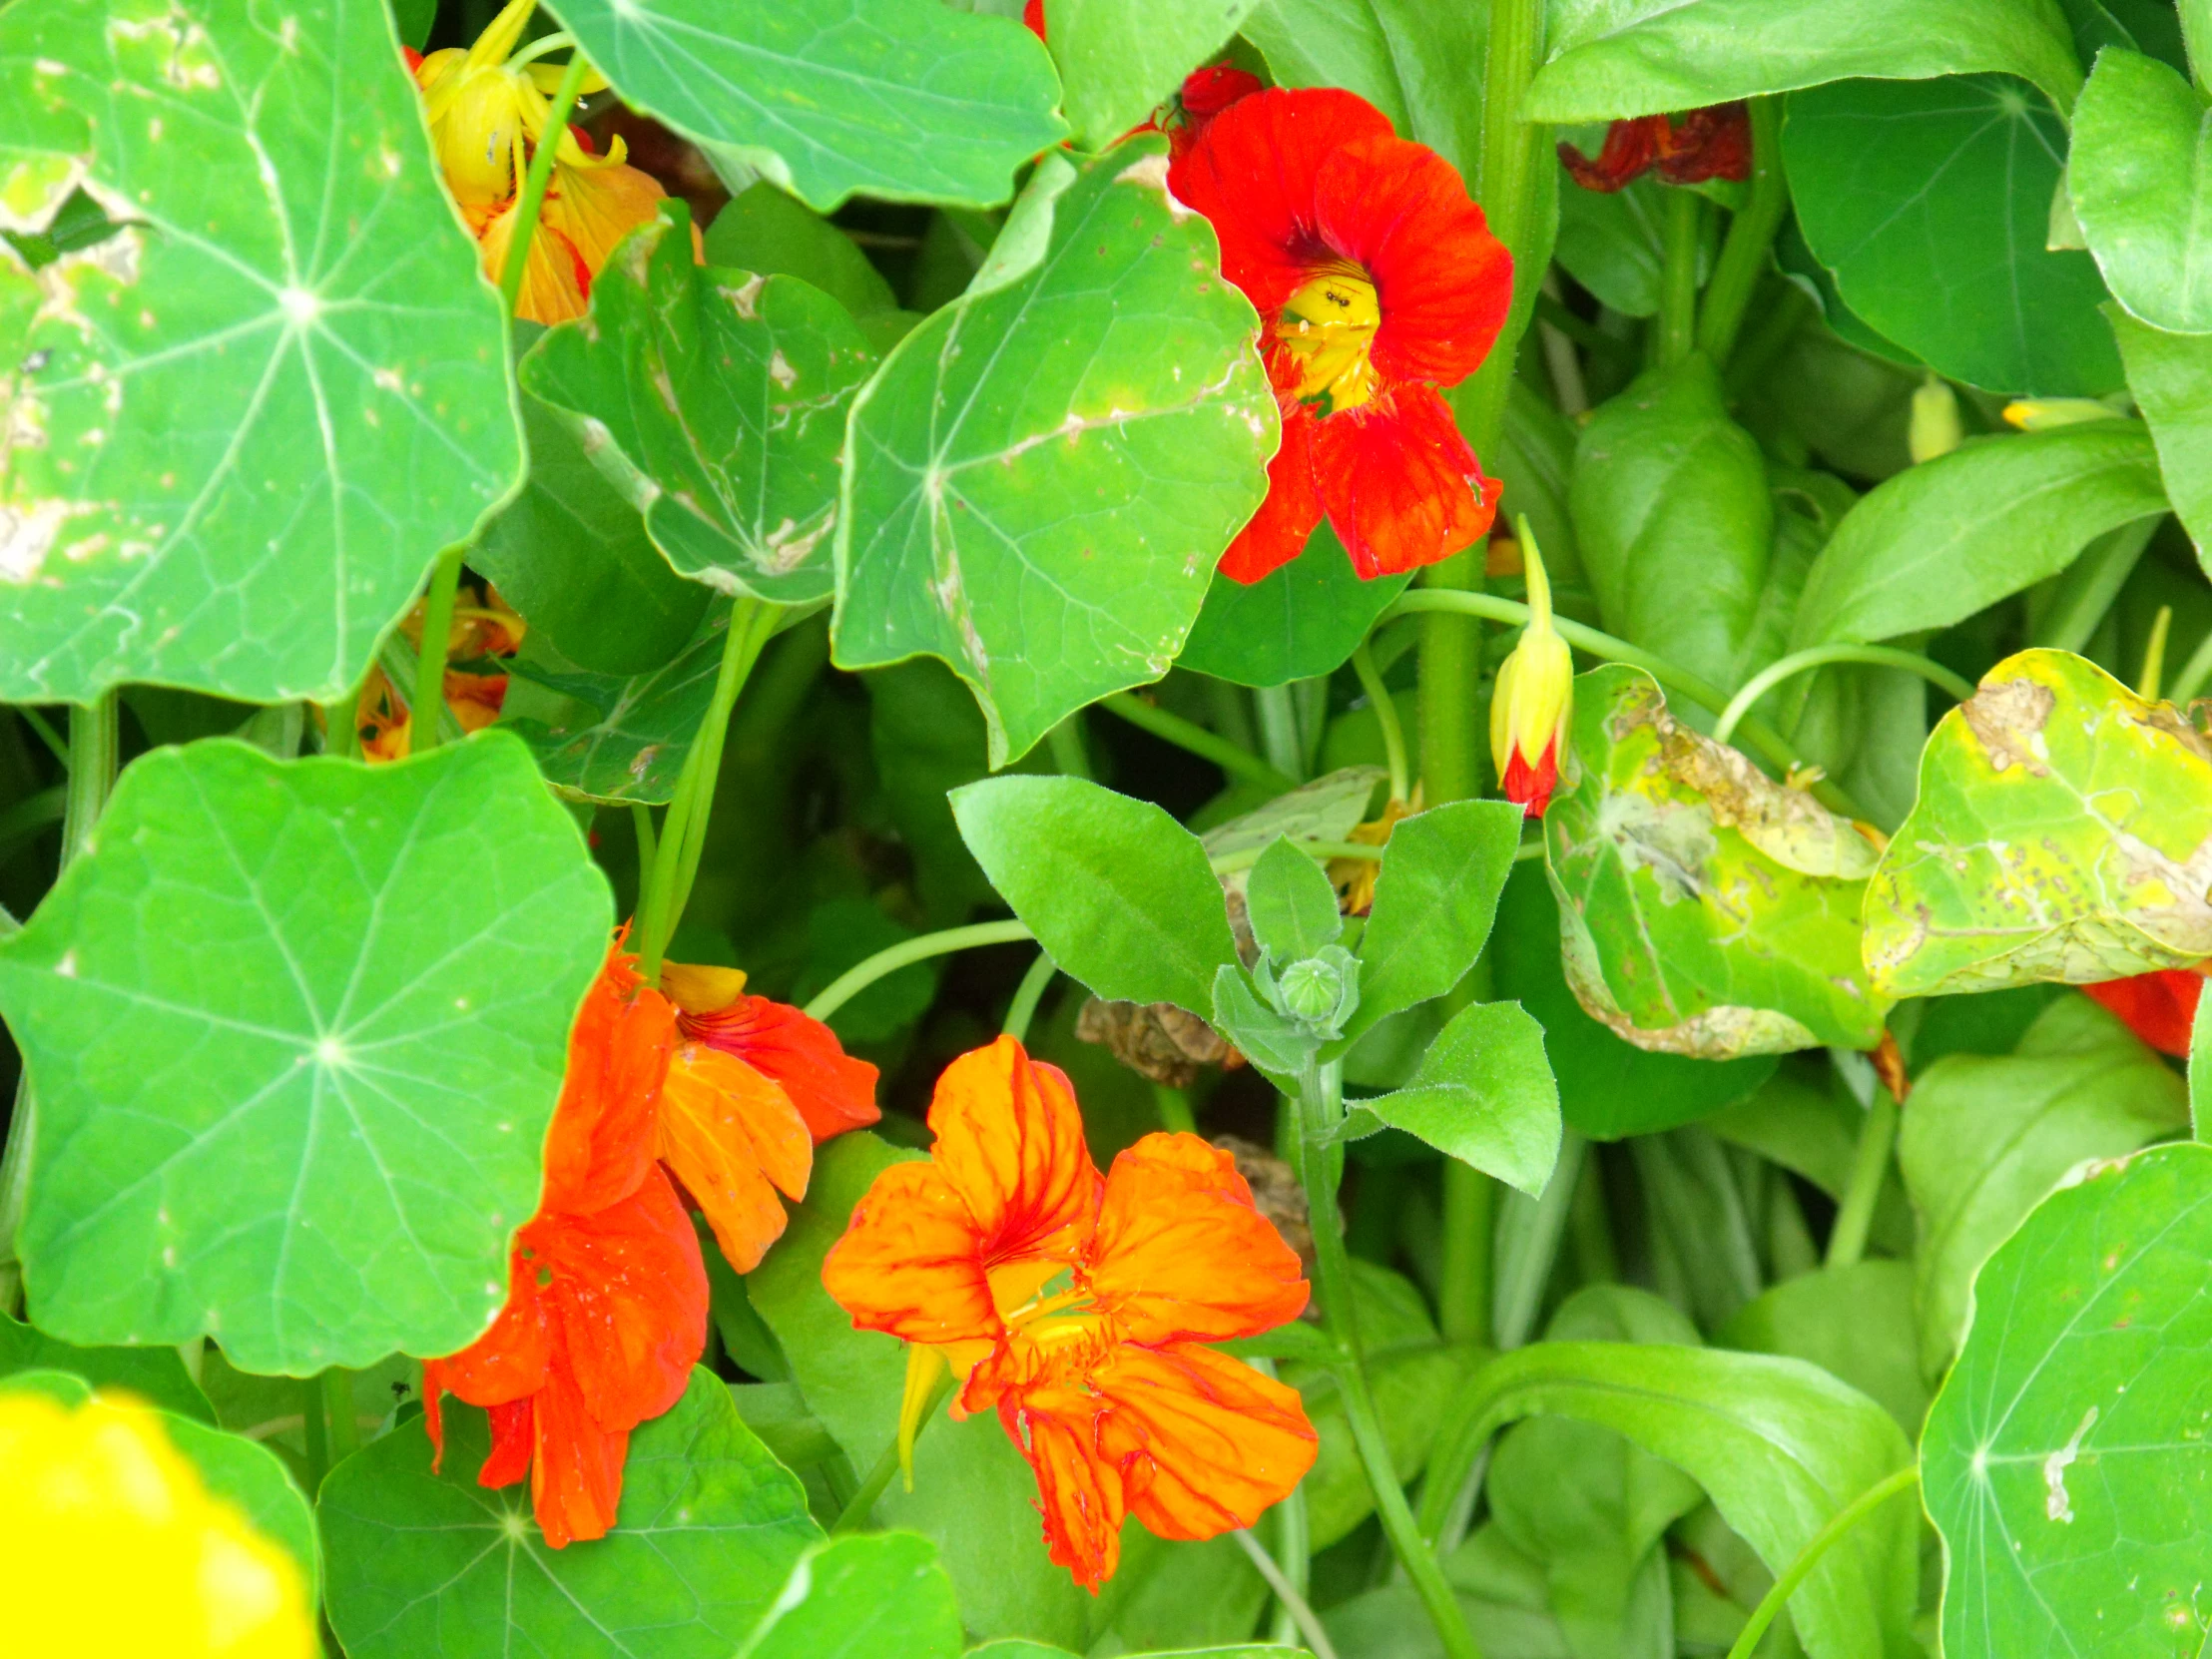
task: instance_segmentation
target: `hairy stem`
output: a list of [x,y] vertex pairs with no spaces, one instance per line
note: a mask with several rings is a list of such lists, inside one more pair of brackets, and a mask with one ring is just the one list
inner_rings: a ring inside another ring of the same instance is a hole
[[1753,148],[1750,200],[1733,219],[1711,276],[1697,323],[1696,343],[1718,367],[1727,364],[1758,284],[1768,269],[1768,252],[1788,210],[1789,196],[1780,150],[1780,106],[1776,97],[1761,97],[1750,101]]

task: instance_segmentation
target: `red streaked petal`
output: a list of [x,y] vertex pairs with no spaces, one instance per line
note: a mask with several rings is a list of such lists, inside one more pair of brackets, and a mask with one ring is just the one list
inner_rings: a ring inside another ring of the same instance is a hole
[[1090,1376],[1091,1386],[1110,1404],[1099,1420],[1096,1451],[1122,1470],[1127,1507],[1155,1535],[1172,1539],[1201,1540],[1253,1522],[1295,1487],[1314,1462],[1319,1442],[1296,1390],[1213,1349],[1183,1344],[1161,1350],[1125,1345]]
[[751,1273],[786,1227],[788,1218],[771,1185],[797,1200],[805,1196],[812,1170],[813,1138],[782,1086],[739,1059],[697,1042],[679,1047],[664,1084],[659,1124],[658,1152],[707,1216],[726,1259],[738,1273]]
[[1472,544],[1489,529],[1501,485],[1484,477],[1442,397],[1432,387],[1399,385],[1371,404],[1320,420],[1313,442],[1316,487],[1332,523],[1362,578],[1403,572],[1436,562]]
[[1000,1422],[1032,1468],[1038,1485],[1040,1513],[1050,1560],[1068,1569],[1078,1585],[1091,1590],[1112,1576],[1118,1564],[1119,1536],[1126,1503],[1122,1473],[1101,1457],[1096,1446],[1102,1401],[1075,1386],[1040,1386],[999,1401]]
[[1000,1329],[982,1257],[980,1235],[960,1196],[931,1161],[900,1163],[880,1173],[852,1212],[846,1232],[831,1249],[823,1266],[823,1285],[859,1329],[881,1331],[908,1341],[935,1345],[964,1340],[995,1341]]
[[1072,1260],[1090,1237],[1101,1183],[1089,1155],[1073,1087],[1059,1068],[1031,1060],[1018,1039],[1003,1035],[990,1044],[957,1057],[939,1077],[926,1120],[935,1137],[931,1161],[960,1198],[975,1225],[982,1263],[986,1268],[1027,1260]]
[[535,1439],[534,1394],[488,1407],[490,1450],[478,1473],[478,1484],[492,1490],[518,1483],[530,1471]]
[[1282,443],[1268,466],[1269,492],[1260,508],[1225,551],[1217,569],[1232,581],[1250,585],[1300,556],[1324,512],[1314,485],[1312,455],[1314,417],[1303,405],[1292,402],[1282,416]]
[[819,1143],[835,1135],[876,1122],[881,1116],[875,1100],[877,1067],[846,1055],[831,1029],[800,1010],[765,997],[738,994],[720,1009],[680,1015],[683,1032],[739,1060],[781,1085]]

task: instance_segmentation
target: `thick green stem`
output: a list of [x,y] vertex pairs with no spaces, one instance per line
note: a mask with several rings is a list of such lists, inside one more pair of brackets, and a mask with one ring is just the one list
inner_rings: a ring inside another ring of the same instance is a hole
[[[1480,796],[1484,778],[1482,738],[1477,719],[1476,693],[1483,662],[1483,637],[1479,623],[1449,605],[1431,606],[1419,619],[1418,667],[1421,785],[1426,806],[1433,807]],[[1478,597],[1483,551],[1478,547],[1430,566],[1421,573],[1422,592],[1432,596]]]
[[527,266],[528,251],[538,224],[557,153],[590,66],[582,50],[574,50],[566,67],[525,179],[501,276],[501,288],[505,310],[511,315],[516,311]]
[[329,1465],[333,1467],[360,1448],[361,1438],[352,1385],[352,1374],[341,1368],[330,1368],[317,1379],[320,1387]]
[[1480,1659],[1480,1649],[1437,1560],[1421,1536],[1398,1478],[1366,1374],[1350,1265],[1337,1198],[1343,1159],[1342,1146],[1330,1140],[1343,1115],[1341,1061],[1325,1066],[1310,1060],[1301,1079],[1299,1166],[1308,1201],[1323,1313],[1343,1356],[1334,1368],[1357,1450],[1375,1498],[1382,1528],[1429,1616],[1448,1659]]
[[1732,221],[1708,285],[1697,324],[1696,343],[1717,366],[1727,364],[1754,294],[1768,268],[1770,247],[1788,210],[1789,196],[1780,149],[1780,100],[1765,96],[1750,101],[1753,155],[1750,199]]
[[1020,982],[1010,1003],[1002,1027],[1004,1033],[1026,1043],[1028,1030],[1042,995],[1058,970],[1049,953],[1041,951]]
[[1192,1105],[1186,1091],[1161,1083],[1155,1083],[1153,1090],[1156,1108],[1163,1128],[1169,1132],[1197,1133],[1197,1126]]
[[1674,188],[1664,192],[1663,263],[1657,336],[1659,363],[1671,364],[1685,359],[1696,346],[1697,276],[1704,199],[1687,188]]
[[1876,1484],[1843,1508],[1810,1540],[1777,1579],[1752,1614],[1729,1650],[1728,1659],[1751,1659],[1766,1632],[1792,1596],[1828,1552],[1839,1541],[1881,1505],[1915,1486],[1919,1478],[1918,1464],[1909,1464]]
[[1296,780],[1248,751],[1189,720],[1123,692],[1110,695],[1094,705],[1147,732],[1218,766],[1235,782],[1251,783],[1281,793],[1296,787]]
[[1479,455],[1487,455],[1499,442],[1520,338],[1531,314],[1546,263],[1535,202],[1539,170],[1555,165],[1542,151],[1540,127],[1522,119],[1522,109],[1542,55],[1544,0],[1491,0],[1480,155],[1472,192],[1485,214],[1491,232],[1513,257],[1515,297],[1507,323],[1487,357],[1455,399],[1462,430]]
[[1445,1337],[1459,1342],[1483,1338],[1490,1322],[1498,1187],[1494,1179],[1454,1159],[1445,1160],[1443,1170],[1442,1250],[1439,1263],[1438,1326]]
[[1402,728],[1393,700],[1375,664],[1369,644],[1364,640],[1353,654],[1352,663],[1364,693],[1375,711],[1385,754],[1391,801],[1401,803],[1408,802],[1410,789],[1408,764]]
[[1798,674],[1833,664],[1852,663],[1894,668],[1920,675],[1961,703],[1974,694],[1973,684],[1948,668],[1926,657],[1894,648],[1857,644],[1839,643],[1808,648],[1781,658],[1746,682],[1723,709],[1712,733],[1715,742],[1728,743],[1749,712],[1769,690]]
[[1056,770],[1063,775],[1088,780],[1094,777],[1084,742],[1081,726],[1082,715],[1080,710],[1052,728],[1047,739],[1049,752]]
[[1254,697],[1261,733],[1262,747],[1273,771],[1296,781],[1303,781],[1306,771],[1304,762],[1305,750],[1293,687],[1286,685],[1256,689]]
[[421,640],[417,657],[410,712],[409,753],[417,756],[437,748],[442,735],[438,712],[445,708],[443,680],[449,650],[451,625],[465,549],[457,544],[439,553],[425,593]]
[[1035,937],[1026,923],[1016,920],[1002,920],[968,925],[921,935],[875,953],[840,975],[809,1002],[804,1011],[815,1020],[826,1020],[837,1009],[875,981],[913,963],[963,949],[1028,940]]

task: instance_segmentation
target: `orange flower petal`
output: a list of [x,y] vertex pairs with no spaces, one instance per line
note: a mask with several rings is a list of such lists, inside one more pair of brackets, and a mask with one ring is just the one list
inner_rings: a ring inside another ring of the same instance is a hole
[[2190,1050],[2197,1004],[2205,979],[2197,969],[2157,970],[2105,982],[2083,984],[2080,989],[2120,1018],[2145,1043],[2165,1054],[2186,1059]]
[[531,1472],[534,1515],[549,1547],[559,1549],[576,1540],[602,1538],[617,1518],[628,1435],[627,1428],[607,1428],[597,1421],[565,1368],[557,1366],[547,1387],[534,1397],[535,1441]]
[[541,221],[573,246],[595,277],[620,240],[640,226],[652,222],[666,193],[656,179],[620,162],[577,167],[556,159],[553,179],[541,212]]
[[770,1183],[795,1200],[805,1197],[812,1166],[813,1140],[804,1121],[781,1086],[743,1062],[703,1044],[689,1042],[678,1049],[664,1084],[659,1123],[659,1153],[708,1217],[724,1255],[738,1273],[750,1273],[787,1226],[787,1216]]
[[1445,558],[1475,542],[1490,527],[1501,485],[1485,478],[1441,396],[1430,386],[1397,385],[1372,403],[1319,422],[1314,441],[1316,485],[1332,523],[1362,578],[1404,572]]
[[1118,1567],[1120,1529],[1127,1507],[1121,1471],[1099,1457],[1095,1449],[1101,1401],[1077,1385],[1041,1386],[999,1403],[1001,1424],[1030,1465],[1037,1481],[1044,1536],[1050,1560],[1068,1569],[1077,1584],[1094,1592]]
[[579,1012],[571,1035],[568,1066],[547,1141],[542,1209],[582,1215],[599,1210],[636,1190],[654,1161],[654,1128],[662,1079],[675,1041],[675,1009],[664,997],[638,980],[631,957],[613,949]]
[[546,1230],[544,1221],[533,1221],[518,1236],[510,1258],[510,1296],[489,1330],[466,1350],[424,1363],[424,1394],[433,1442],[439,1439],[435,1402],[439,1391],[449,1391],[468,1402],[489,1407],[519,1399],[543,1385],[551,1356],[551,1310],[544,1297],[536,1269],[543,1264]]
[[1164,1538],[1196,1540],[1252,1525],[1267,1508],[1288,1494],[1313,1464],[1319,1442],[1296,1390],[1212,1350],[1184,1344],[1159,1351],[1125,1344],[1089,1380],[1108,1405],[1099,1422],[1097,1452],[1123,1471],[1128,1507],[1150,1531]]
[[1218,569],[1225,577],[1248,586],[1300,556],[1324,512],[1313,482],[1312,455],[1314,417],[1302,404],[1290,400],[1282,413],[1282,441],[1268,468],[1269,489],[1266,499],[1223,554]]
[[[733,971],[693,968],[671,986],[684,1008],[679,1023],[685,1034],[739,1060],[782,1086],[819,1144],[838,1134],[876,1122],[881,1117],[875,1099],[877,1068],[845,1054],[832,1030],[802,1011],[764,997],[742,995],[734,987],[720,1003],[700,1008],[689,997],[714,994],[722,986],[706,976]],[[734,975],[742,988],[743,975]]]
[[560,1216],[548,1239],[548,1297],[559,1323],[559,1347],[548,1370],[548,1388],[559,1384],[566,1370],[598,1426],[623,1430],[669,1409],[684,1392],[692,1367],[704,1349],[709,1290],[695,1232],[665,1175],[655,1166],[637,1192],[593,1216]]
[[1018,1039],[1003,1035],[989,1045],[959,1056],[939,1075],[926,1121],[936,1138],[930,1158],[972,1217],[983,1265],[994,1267],[1028,1261],[1072,1261],[1089,1238],[1102,1184],[1089,1156],[1073,1086],[1059,1068],[1031,1060]]
[[535,1448],[535,1423],[534,1396],[529,1396],[488,1407],[490,1449],[477,1477],[479,1485],[495,1490],[516,1483],[529,1473]]
[[1258,1335],[1298,1317],[1310,1299],[1299,1259],[1258,1211],[1231,1155],[1190,1134],[1152,1133],[1118,1156],[1110,1170],[1088,1261],[1078,1275],[1127,1341],[1144,1344],[1224,1340]]
[[937,1345],[960,1341],[994,1342],[1001,1328],[974,1223],[960,1196],[931,1161],[897,1163],[879,1174],[852,1213],[846,1231],[825,1260],[822,1283],[858,1329],[882,1331],[906,1341]]

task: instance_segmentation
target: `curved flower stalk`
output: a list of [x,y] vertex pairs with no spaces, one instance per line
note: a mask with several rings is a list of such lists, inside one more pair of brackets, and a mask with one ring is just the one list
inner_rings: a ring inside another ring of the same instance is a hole
[[1485,476],[1440,393],[1479,367],[1507,318],[1513,265],[1449,164],[1423,146],[1395,137],[1386,118],[1355,94],[1329,89],[1275,90],[1235,100],[1170,166],[1171,192],[1212,222],[1221,242],[1223,275],[1251,299],[1262,319],[1261,344],[1282,413],[1282,444],[1271,465],[1268,499],[1222,557],[1221,571],[1248,584],[1297,557],[1326,514],[1363,578],[1410,570],[1448,557],[1480,538],[1492,522],[1500,485]]
[[992,1409],[1034,1470],[1050,1557],[1091,1590],[1114,1573],[1125,1514],[1164,1538],[1204,1539],[1250,1523],[1293,1488],[1312,1463],[1318,1442],[1296,1391],[1203,1344],[1258,1335],[1300,1315],[1309,1297],[1298,1258],[1257,1210],[1232,1157],[1190,1134],[1153,1133],[1119,1156],[1103,1179],[1091,1163],[1072,1086],[1057,1068],[1031,1060],[1017,1039],[1003,1037],[952,1062],[939,1079],[927,1120],[936,1138],[929,1161],[897,1165],[878,1176],[824,1266],[824,1285],[861,1329],[883,1331],[912,1344],[901,1453],[908,1451],[921,1408],[948,1365],[958,1380],[954,1416]]
[[[846,1058],[828,1028],[762,998],[741,998],[731,970],[669,967],[695,996],[728,991],[728,1005],[698,1016],[644,982],[617,940],[579,1015],[548,1141],[540,1209],[513,1246],[510,1299],[489,1332],[463,1352],[424,1363],[425,1424],[442,1458],[441,1392],[488,1408],[492,1445],[478,1479],[496,1489],[530,1475],[534,1510],[549,1547],[603,1536],[616,1520],[629,1430],[675,1404],[705,1344],[709,1286],[684,1194],[706,1215],[720,1246],[740,1273],[754,1268],[788,1222],[772,1187],[797,1200],[807,1191],[814,1141],[874,1119],[875,1067]],[[698,1037],[697,1019],[750,1004],[735,1033]],[[794,1094],[826,1128],[816,1137]]]

